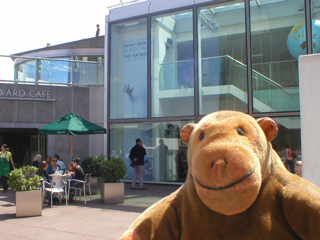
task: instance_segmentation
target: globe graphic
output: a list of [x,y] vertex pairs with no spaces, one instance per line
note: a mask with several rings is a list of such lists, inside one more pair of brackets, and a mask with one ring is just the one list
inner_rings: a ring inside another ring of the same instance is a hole
[[[306,46],[307,48],[306,39],[306,31],[305,22],[301,22],[293,27],[290,32],[287,39],[287,43],[288,49],[291,55],[296,59],[298,59],[299,55],[303,55],[306,54]],[[312,30],[313,40],[312,38],[313,46],[313,52],[317,54],[320,50],[320,20],[313,20],[312,23]]]

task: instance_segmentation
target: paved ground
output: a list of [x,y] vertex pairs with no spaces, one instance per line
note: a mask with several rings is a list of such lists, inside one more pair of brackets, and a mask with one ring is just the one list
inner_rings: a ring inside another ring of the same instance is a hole
[[85,239],[96,240],[94,239],[117,240],[122,234],[139,215],[143,211],[158,200],[179,188],[179,186],[169,185],[156,185],[146,184],[147,190],[131,190],[130,186],[127,182],[125,185],[125,202],[122,204],[101,204],[99,195],[94,195],[91,201],[89,200],[85,206],[82,200],[75,201],[73,205],[66,206],[65,203],[58,204],[51,208],[47,206],[43,207],[42,216],[36,217],[20,218],[16,218],[15,213],[15,192],[10,190],[5,193],[0,192],[0,240],[40,239],[44,240],[57,239],[75,239],[80,240]]

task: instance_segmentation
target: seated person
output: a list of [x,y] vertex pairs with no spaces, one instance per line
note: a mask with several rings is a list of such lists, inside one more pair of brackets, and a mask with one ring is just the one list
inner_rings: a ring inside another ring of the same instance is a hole
[[50,164],[52,159],[51,156],[47,156],[46,161],[48,165]]
[[70,175],[70,178],[74,178],[75,176],[76,170],[76,166],[75,168],[73,162],[72,162],[68,164],[68,170],[67,174]]
[[47,170],[48,166],[46,162],[47,161],[41,161],[39,169],[37,173],[37,174],[43,178],[43,180],[46,180],[44,181],[50,182],[50,178],[49,177],[46,170]]
[[36,154],[32,163],[32,166],[34,166],[38,168],[39,168],[40,164],[40,163],[42,160],[42,156],[39,154],[37,154],[37,156]]
[[48,175],[53,174],[57,171],[60,171],[60,166],[58,166],[57,162],[58,160],[54,158],[53,158],[51,162],[51,164],[49,164],[47,169],[46,171]]
[[56,159],[57,161],[58,166],[59,164],[60,170],[61,171],[63,172],[61,173],[65,173],[66,167],[63,161],[61,160],[60,159],[59,155],[55,154],[52,159]]
[[[80,160],[79,158],[74,158],[72,162],[75,169],[76,170],[75,175],[72,179],[84,180],[85,178],[85,174],[83,170],[80,166],[81,161]],[[83,184],[79,182],[73,181],[71,181],[70,186],[71,187],[73,187],[82,188]],[[69,203],[73,204],[74,193],[75,195],[75,190],[73,189],[71,189],[69,197]]]
[[[48,165],[47,165],[46,161],[41,161],[39,169],[37,173],[40,177],[42,177],[43,180],[47,182],[51,182],[46,170],[47,170]],[[46,191],[45,196],[45,201],[47,204],[51,204],[50,201],[51,197],[49,192]],[[49,184],[45,183],[45,187],[48,188],[52,187]]]

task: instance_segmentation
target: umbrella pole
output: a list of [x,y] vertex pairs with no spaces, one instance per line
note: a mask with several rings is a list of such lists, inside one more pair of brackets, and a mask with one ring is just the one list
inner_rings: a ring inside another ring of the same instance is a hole
[[71,159],[75,158],[74,157],[74,135],[71,135]]

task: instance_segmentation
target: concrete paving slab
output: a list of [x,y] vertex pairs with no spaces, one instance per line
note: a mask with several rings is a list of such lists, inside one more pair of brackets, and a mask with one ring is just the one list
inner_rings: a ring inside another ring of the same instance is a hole
[[13,240],[28,239],[33,240],[44,239],[48,240],[55,239],[87,239],[94,240],[98,239],[113,240],[117,240],[122,234],[140,214],[147,208],[162,198],[168,195],[180,187],[177,185],[166,185],[146,184],[147,190],[130,190],[130,183],[125,183],[125,201],[121,204],[105,204],[101,203],[99,195],[92,196],[92,200],[87,197],[87,205],[84,204],[83,198],[79,198],[71,205],[66,206],[64,202],[53,206],[53,208],[46,206],[43,207],[42,216],[21,218],[16,218],[15,213],[15,192],[10,190],[5,193],[0,192],[0,240]]

